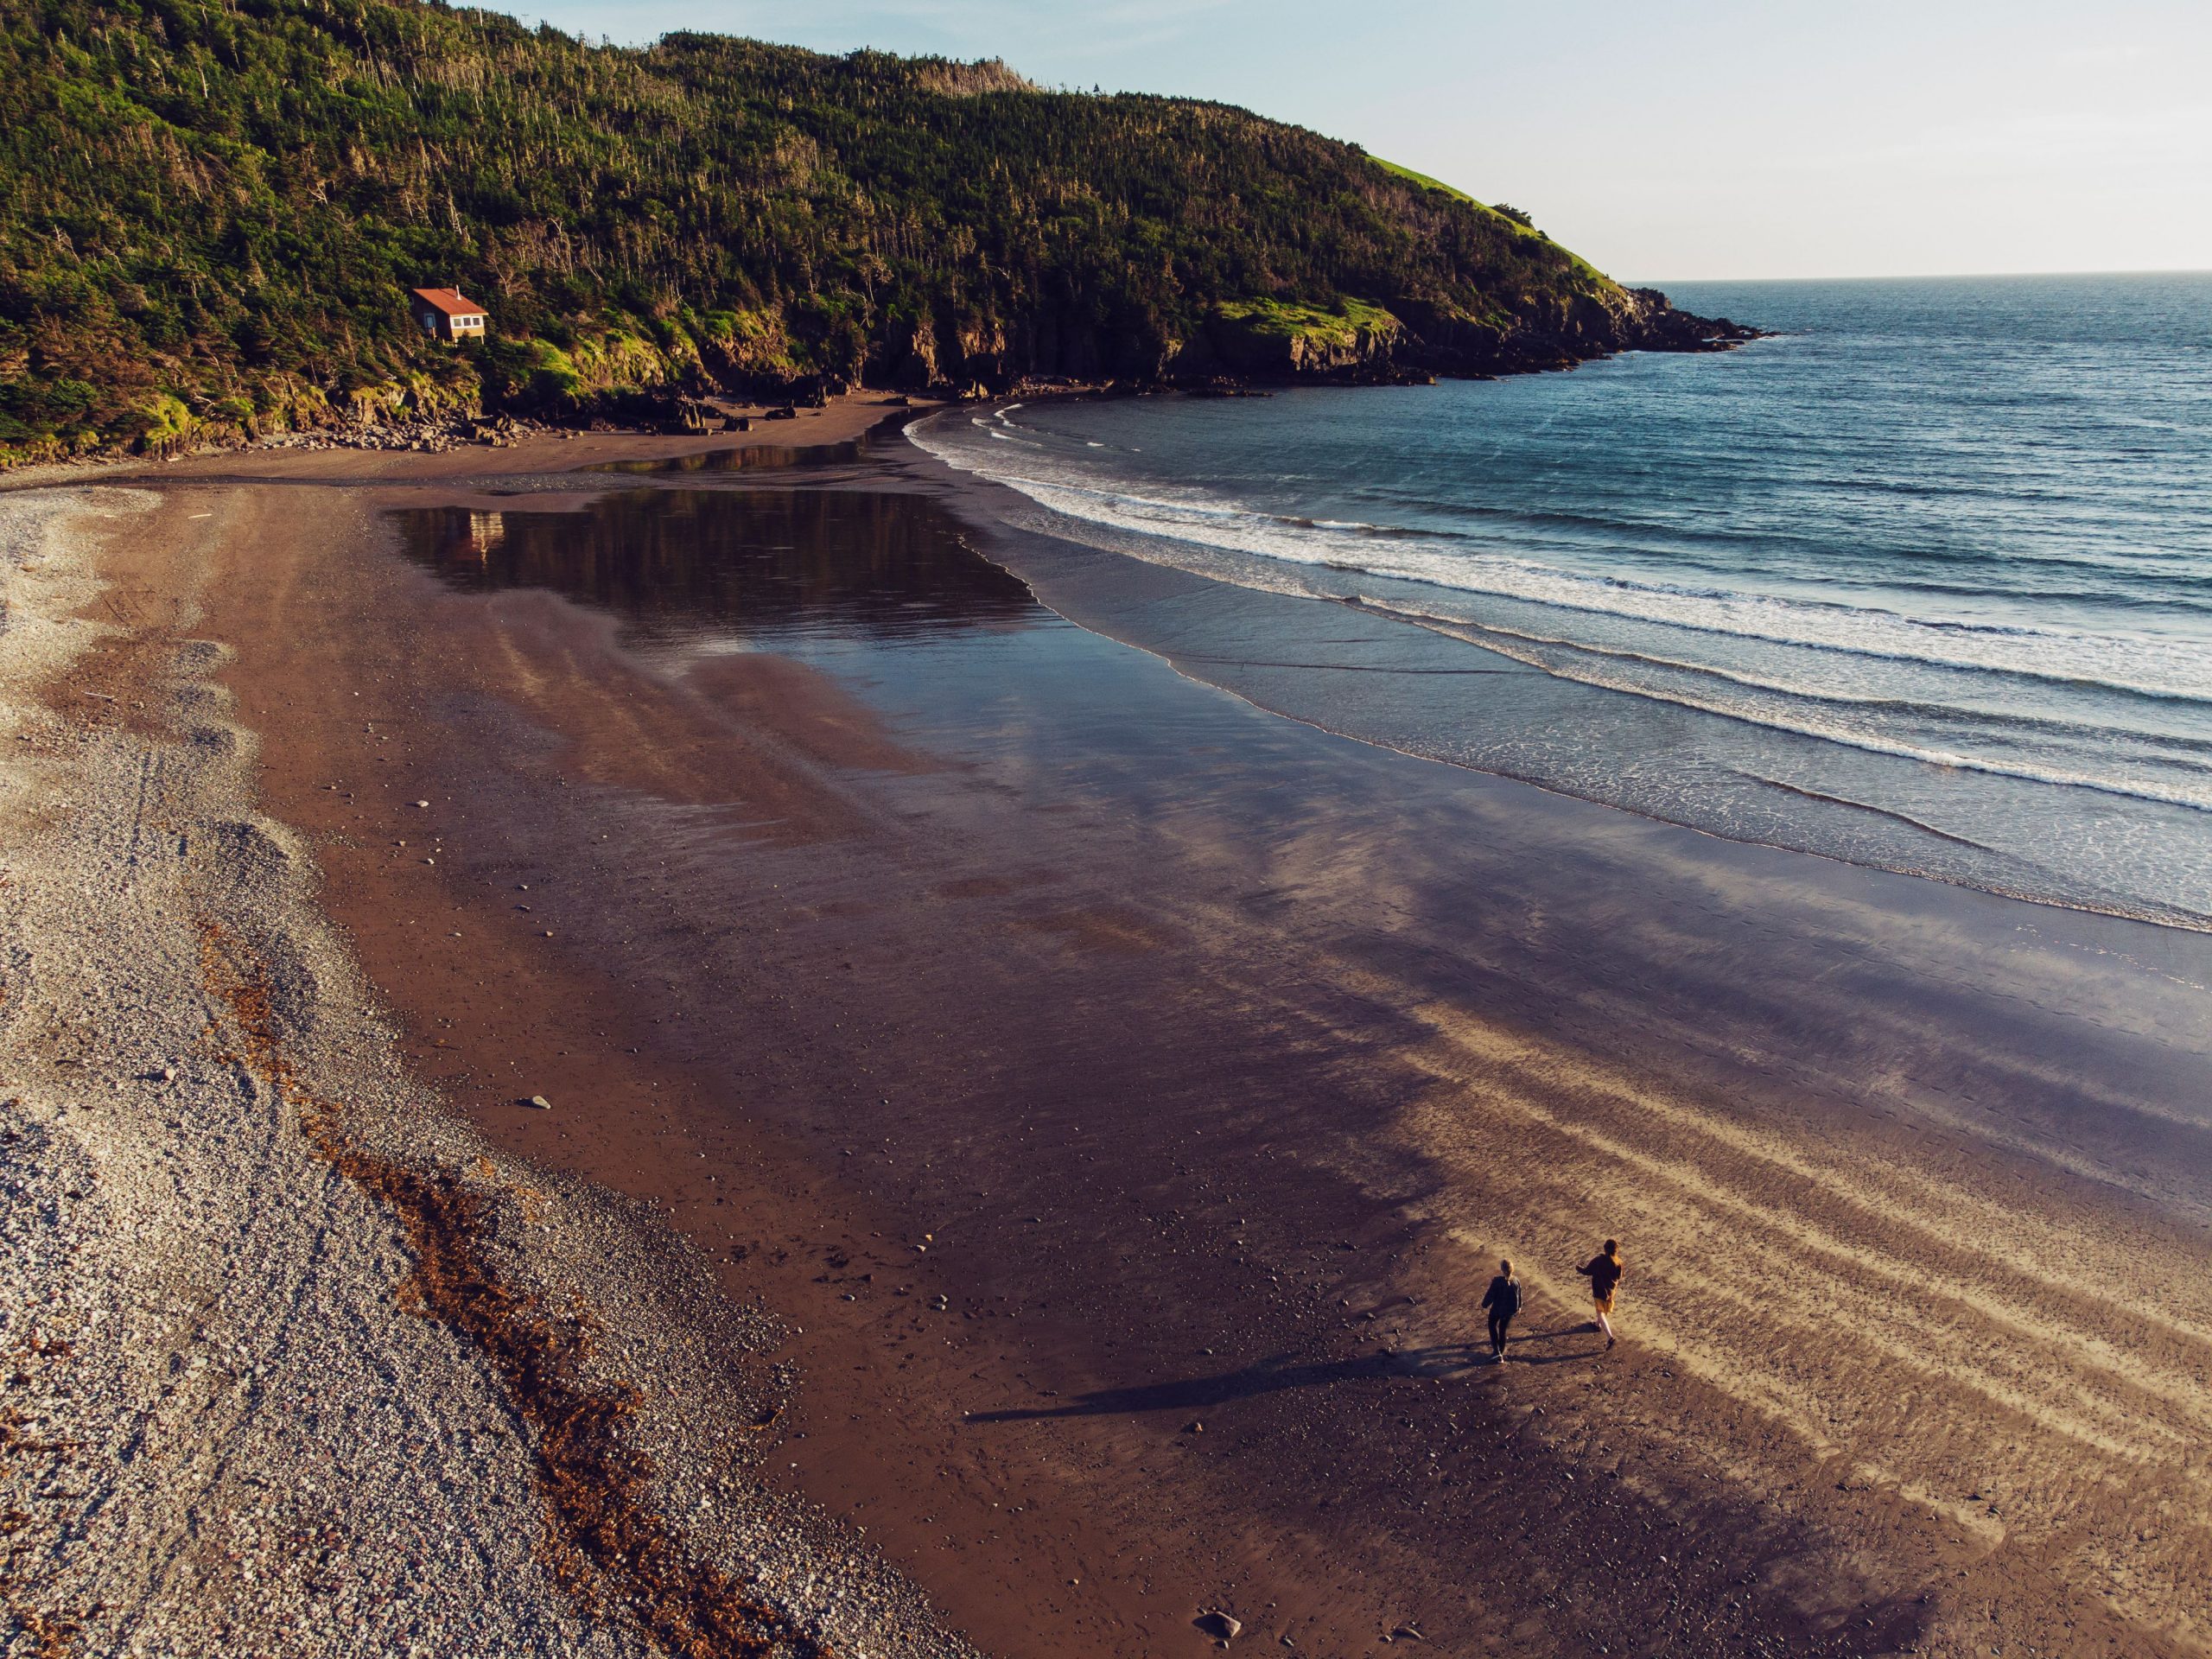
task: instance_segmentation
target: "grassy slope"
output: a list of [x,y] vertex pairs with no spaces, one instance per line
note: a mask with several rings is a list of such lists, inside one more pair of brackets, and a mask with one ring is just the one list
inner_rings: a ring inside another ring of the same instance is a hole
[[1432,190],[1439,191],[1459,200],[1490,212],[1493,211],[1466,193],[1431,176],[1381,157],[1375,157],[1376,163],[1389,173]]
[[[1380,157],[1375,157],[1376,164],[1392,175],[1418,185],[1429,191],[1439,192],[1498,222],[1515,232],[1550,245],[1550,238],[1533,226],[1471,196],[1464,191],[1427,175]],[[1580,273],[1595,283],[1610,284],[1610,280],[1579,256],[1561,249]]]
[[1285,340],[1300,338],[1321,345],[1350,349],[1363,334],[1389,335],[1398,333],[1401,324],[1387,308],[1348,298],[1332,308],[1269,300],[1224,301],[1213,308],[1216,317],[1258,335]]

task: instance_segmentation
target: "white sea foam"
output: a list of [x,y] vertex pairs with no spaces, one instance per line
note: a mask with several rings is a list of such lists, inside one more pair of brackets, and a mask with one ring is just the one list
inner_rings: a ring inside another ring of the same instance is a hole
[[[988,458],[925,427],[909,429],[916,443],[944,460],[1012,487],[1057,515],[1141,537],[1156,551],[1178,545],[1291,565],[1391,578],[1484,600],[1531,605],[1560,619],[1558,632],[1513,626],[1495,617],[1453,616],[1443,594],[1433,613],[1380,594],[1326,594],[1463,638],[1556,677],[1870,753],[1944,767],[2212,812],[2212,769],[2158,750],[2161,733],[2049,722],[2086,741],[2105,734],[2122,740],[2118,752],[2098,756],[2092,741],[2063,759],[2102,762],[2088,770],[1920,741],[1853,715],[1853,708],[1896,709],[1901,700],[1885,685],[1853,690],[1831,671],[1788,676],[1694,658],[1698,637],[1864,660],[1967,673],[2015,676],[2079,690],[2113,692],[2182,703],[2212,704],[2212,652],[2189,642],[1956,619],[1918,619],[1885,609],[1576,570],[1533,559],[1476,551],[1445,538],[1365,521],[1314,519],[1269,512],[1239,501],[1179,495],[1154,484],[1141,492],[1067,474],[1047,451],[1009,467],[998,450]],[[1681,653],[1635,649],[1574,632],[1573,614],[1661,632],[1686,648]],[[1235,575],[1209,560],[1206,574]],[[2145,759],[2162,775],[2145,777]]]
[[[1626,358],[1587,373],[1402,394],[1297,394],[1262,404],[1033,405],[987,423],[1014,442],[986,442],[958,416],[909,429],[920,446],[1020,492],[1015,519],[1057,536],[1284,598],[1353,609],[1336,622],[1279,601],[1172,607],[1159,621],[1167,645],[1207,646],[1217,614],[1233,630],[1191,670],[1328,729],[1732,836],[2047,900],[2201,927],[2212,925],[2212,425],[2200,397],[2203,287],[2126,279],[2066,288],[1815,285],[1745,290],[1765,322],[1808,328],[1790,346],[1702,361]],[[1488,664],[1484,680],[1412,678],[1455,661]],[[1253,652],[1279,626],[1299,651]]]
[[1494,641],[1510,640],[1648,668],[1663,674],[1681,674],[1787,698],[1872,713],[1917,714],[1930,718],[1958,718],[1993,725],[2037,728],[2053,733],[2142,744],[2212,750],[2212,738],[2182,737],[2168,732],[2115,723],[2094,723],[1957,708],[1900,696],[1893,688],[1854,692],[1830,678],[1789,677],[1609,645],[1588,639],[1508,626],[1491,620],[1478,620],[1440,615],[1398,604],[1381,596],[1358,595],[1363,608],[1424,626],[1449,627],[1493,650],[1506,651]]
[[1577,570],[1532,559],[1478,551],[1421,532],[1357,521],[1313,520],[1272,513],[1240,502],[1173,497],[1079,480],[1053,469],[1046,454],[1019,470],[990,462],[925,429],[908,429],[916,442],[950,464],[983,474],[1061,514],[1159,540],[1286,563],[1395,578],[1441,588],[1694,633],[1957,671],[2018,675],[2063,685],[2212,704],[2212,650],[2194,641],[1910,615],[1879,608]]
[[[1909,742],[1835,721],[1806,717],[1776,709],[1676,690],[1662,691],[1630,676],[1548,658],[1521,644],[1467,625],[1468,632],[1480,632],[1484,647],[1563,678],[1599,688],[1662,701],[1726,719],[1855,748],[1864,752],[2034,783],[2077,788],[2212,813],[2212,772],[2207,772],[2205,786],[2194,790],[2163,788],[2142,781],[2061,767],[1999,761],[1960,749],[1938,748]],[[1440,620],[1400,611],[1408,620],[1456,632]]]

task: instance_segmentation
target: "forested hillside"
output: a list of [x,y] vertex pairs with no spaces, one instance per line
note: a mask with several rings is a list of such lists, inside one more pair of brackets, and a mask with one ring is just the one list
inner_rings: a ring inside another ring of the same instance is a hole
[[[1524,223],[1312,133],[1200,101],[1043,92],[998,65],[816,54],[741,40],[676,35],[645,49],[595,47],[493,14],[381,0],[0,0],[0,457],[16,459],[304,424],[378,408],[500,405],[571,415],[625,388],[782,384],[809,375],[899,385],[1001,385],[1031,374],[1125,378],[1488,372],[1553,365],[1629,346],[1694,348],[1716,331],[1614,284]],[[410,324],[406,289],[456,283],[491,311],[490,342],[442,348]]]

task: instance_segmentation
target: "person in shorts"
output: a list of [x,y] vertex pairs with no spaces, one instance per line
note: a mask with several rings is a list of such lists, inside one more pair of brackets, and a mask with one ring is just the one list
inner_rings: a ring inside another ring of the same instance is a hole
[[1595,1313],[1592,1328],[1606,1336],[1606,1347],[1611,1350],[1617,1338],[1609,1320],[1617,1288],[1624,1274],[1618,1242],[1610,1238],[1605,1241],[1602,1252],[1577,1271],[1590,1279]]

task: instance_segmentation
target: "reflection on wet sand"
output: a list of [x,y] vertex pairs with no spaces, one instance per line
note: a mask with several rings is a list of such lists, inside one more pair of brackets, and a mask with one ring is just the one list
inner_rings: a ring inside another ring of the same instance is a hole
[[826,443],[778,445],[758,444],[651,460],[627,460],[600,463],[588,470],[639,476],[786,471],[855,463],[869,450],[871,439],[864,434],[861,437]]
[[613,613],[651,638],[726,632],[760,640],[795,634],[895,639],[950,626],[1005,626],[1041,615],[1025,584],[975,553],[960,524],[929,498],[873,492],[773,488],[741,491],[637,491],[600,496],[581,512],[480,512],[454,507],[396,512],[406,552],[454,587],[472,591],[537,587]]

